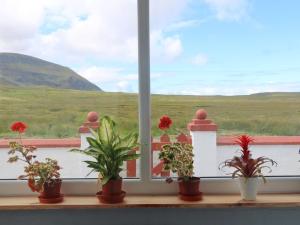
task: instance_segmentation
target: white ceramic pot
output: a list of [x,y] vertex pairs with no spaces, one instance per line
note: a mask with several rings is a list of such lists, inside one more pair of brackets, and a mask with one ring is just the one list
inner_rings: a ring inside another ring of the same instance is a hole
[[241,195],[244,201],[245,200],[252,201],[256,200],[257,191],[258,185],[258,177],[244,178],[246,177],[239,177],[238,179]]

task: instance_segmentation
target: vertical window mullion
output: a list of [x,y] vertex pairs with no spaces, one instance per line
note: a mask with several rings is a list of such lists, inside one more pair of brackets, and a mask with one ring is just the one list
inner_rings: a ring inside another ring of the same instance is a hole
[[140,164],[140,175],[142,182],[150,182],[152,176],[151,173],[152,166],[151,159],[151,118],[150,114],[151,110],[150,101],[151,103],[150,94],[150,47],[149,24],[149,0],[137,0],[138,12],[138,61],[139,83],[139,122],[140,144],[141,157]]

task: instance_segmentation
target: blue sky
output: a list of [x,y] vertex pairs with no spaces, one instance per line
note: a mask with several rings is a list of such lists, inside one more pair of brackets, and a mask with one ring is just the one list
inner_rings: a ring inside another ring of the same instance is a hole
[[[151,0],[151,85],[152,93],[173,94],[216,95],[231,95],[250,94],[260,92],[283,91],[300,91],[300,0],[170,0],[156,1]],[[78,0],[2,0],[0,24],[0,52],[17,52],[31,55],[64,65],[68,66],[106,91],[137,92],[137,35],[136,0],[87,0],[83,2]]]
[[[300,6],[300,1],[283,1],[257,0],[248,2],[245,7],[237,8],[237,12],[233,11],[228,17],[219,18],[209,5],[193,1],[192,7],[184,13],[184,20],[191,20],[200,21],[194,25],[174,32],[180,36],[184,50],[183,54],[174,62],[169,64],[161,63],[152,64],[152,72],[163,71],[170,74],[169,78],[160,79],[160,83],[153,83],[153,88],[156,92],[167,84],[169,93],[175,92],[189,94],[223,94],[227,95],[246,94],[268,91],[300,91],[300,16],[299,12]],[[198,54],[202,55],[207,59],[200,63],[191,66],[191,58]],[[239,10],[244,12],[235,18],[234,13],[238,14]]]

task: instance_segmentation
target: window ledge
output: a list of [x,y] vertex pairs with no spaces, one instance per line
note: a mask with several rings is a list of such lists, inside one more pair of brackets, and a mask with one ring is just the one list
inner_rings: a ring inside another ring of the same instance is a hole
[[32,196],[28,197],[0,197],[0,210],[30,210],[53,209],[80,209],[103,208],[170,208],[222,208],[245,207],[263,208],[286,207],[300,207],[300,194],[263,194],[258,196],[257,201],[242,201],[239,195],[204,195],[202,201],[188,202],[180,200],[177,196],[159,195],[152,196],[150,195],[131,195],[127,196],[124,202],[120,204],[101,204],[95,196],[65,196],[64,202],[56,204],[39,204],[37,197]]

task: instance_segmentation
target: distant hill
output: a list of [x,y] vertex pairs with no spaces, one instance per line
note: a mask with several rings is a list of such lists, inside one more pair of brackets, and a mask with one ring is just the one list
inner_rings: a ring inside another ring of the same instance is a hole
[[257,93],[249,95],[249,96],[260,97],[287,97],[292,96],[290,97],[300,96],[300,92],[264,92],[260,93]]
[[37,58],[30,56],[20,54],[12,53],[0,53],[0,85],[19,86],[23,87],[30,86],[45,86],[49,87],[67,89],[81,90],[98,91],[102,91],[99,87],[95,85],[79,75],[69,68],[56,64]]

